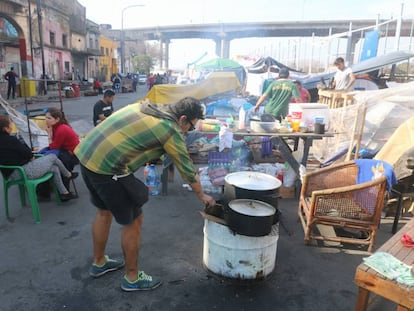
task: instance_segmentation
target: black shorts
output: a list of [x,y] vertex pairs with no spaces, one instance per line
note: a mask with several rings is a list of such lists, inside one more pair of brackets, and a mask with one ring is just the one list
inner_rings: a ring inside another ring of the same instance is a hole
[[142,212],[141,208],[148,200],[148,189],[146,185],[132,174],[124,177],[119,177],[115,180],[113,176],[94,173],[80,164],[82,176],[89,191],[91,196],[91,201],[97,208],[110,211],[118,224],[125,225],[131,224]]

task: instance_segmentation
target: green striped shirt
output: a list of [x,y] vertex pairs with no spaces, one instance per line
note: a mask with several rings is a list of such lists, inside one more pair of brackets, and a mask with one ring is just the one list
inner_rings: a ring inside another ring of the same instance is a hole
[[171,157],[173,162],[179,171],[183,179],[191,183],[195,182],[196,170],[188,153],[183,135],[180,127],[175,121],[159,118],[141,113],[139,104],[132,104],[118,110],[96,127],[92,129],[76,148],[75,153],[81,164],[95,173],[107,175],[120,175],[128,173],[133,173],[143,165],[151,160],[159,159],[162,155],[166,153]]

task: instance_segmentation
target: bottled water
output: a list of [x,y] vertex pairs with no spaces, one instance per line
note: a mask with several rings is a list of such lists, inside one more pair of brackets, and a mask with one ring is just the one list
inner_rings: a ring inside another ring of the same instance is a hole
[[147,164],[145,165],[143,174],[144,176],[144,177],[145,182],[150,168],[150,164],[149,163],[145,163]]
[[149,193],[154,196],[159,194],[159,191],[160,177],[156,168],[154,164],[149,165],[149,169],[146,178],[146,182],[145,182],[149,190]]

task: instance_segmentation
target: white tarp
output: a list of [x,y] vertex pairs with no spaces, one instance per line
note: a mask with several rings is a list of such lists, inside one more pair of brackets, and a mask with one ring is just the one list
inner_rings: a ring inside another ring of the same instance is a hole
[[312,151],[315,157],[322,162],[329,157],[341,149],[349,147],[353,136],[353,131],[356,117],[362,112],[359,110],[364,105],[367,109],[365,121],[360,148],[378,152],[390,138],[399,126],[412,117],[414,117],[414,82],[409,83],[403,83],[398,86],[388,89],[355,92],[355,97],[356,104],[342,108],[330,109],[330,125],[327,131],[334,133],[334,137],[330,138],[325,138],[320,141],[316,140],[313,144]]
[[[30,132],[29,133],[28,121],[27,116],[19,112],[9,105],[7,101],[3,99],[0,94],[0,106],[4,109],[11,119],[16,126],[20,135],[21,135],[28,146],[32,146],[34,148],[42,148],[48,146],[48,136],[47,132],[39,127],[33,120],[29,119]],[[31,135],[31,141],[29,140]]]

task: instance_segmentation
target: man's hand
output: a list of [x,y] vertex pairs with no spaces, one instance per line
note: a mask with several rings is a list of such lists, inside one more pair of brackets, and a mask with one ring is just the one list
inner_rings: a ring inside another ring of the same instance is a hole
[[201,199],[201,200],[204,204],[204,205],[208,207],[209,206],[211,206],[212,207],[216,205],[216,201],[210,196],[205,194],[204,193]]

